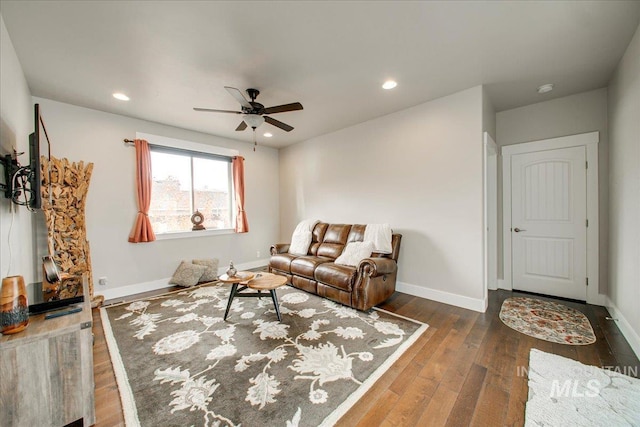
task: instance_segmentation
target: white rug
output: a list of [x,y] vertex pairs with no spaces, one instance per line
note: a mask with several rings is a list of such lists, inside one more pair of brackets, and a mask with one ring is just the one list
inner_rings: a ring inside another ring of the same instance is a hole
[[532,349],[530,353],[529,372],[529,392],[525,416],[525,426],[640,426],[640,380],[616,372],[582,364],[574,360]]

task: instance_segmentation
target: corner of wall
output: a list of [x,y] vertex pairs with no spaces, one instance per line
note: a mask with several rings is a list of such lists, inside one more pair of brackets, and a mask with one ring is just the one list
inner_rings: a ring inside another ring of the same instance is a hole
[[620,330],[634,352],[636,356],[640,359],[640,336],[617,306],[610,298],[606,298],[606,308],[608,309],[612,319]]
[[488,132],[491,137],[496,141],[496,114],[493,102],[485,85],[482,85],[482,114],[483,132]]
[[638,185],[640,181],[640,172],[637,161],[640,156],[640,146],[637,141],[640,130],[640,123],[637,119],[640,115],[640,78],[640,60],[640,24],[611,78],[607,92],[608,138],[609,149],[608,154],[609,171],[608,194],[608,223],[609,227],[608,242],[608,306],[613,317],[619,318],[617,325],[638,356],[640,358],[640,314],[637,309],[637,305],[640,300],[640,289],[638,285],[640,273],[640,225],[637,220],[640,216],[640,193]]
[[[28,151],[28,135],[33,126],[32,119],[32,97],[23,71],[1,14],[0,16],[0,154],[11,154],[14,149],[19,152]],[[23,236],[31,236],[32,222],[31,214],[24,208],[14,205],[7,199],[3,199],[0,203],[0,275],[22,275],[27,284],[33,281],[40,274],[34,261],[32,240]],[[24,164],[24,156],[19,159]]]

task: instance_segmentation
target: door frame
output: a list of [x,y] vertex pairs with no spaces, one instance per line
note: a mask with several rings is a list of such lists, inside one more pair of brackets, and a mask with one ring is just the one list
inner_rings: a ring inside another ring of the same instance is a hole
[[512,275],[512,259],[511,230],[512,226],[511,203],[511,159],[512,155],[580,146],[585,147],[587,166],[586,172],[587,198],[587,213],[588,223],[586,241],[586,256],[588,284],[587,289],[587,303],[599,305],[604,305],[606,296],[599,293],[599,259],[598,176],[598,155],[599,131],[516,144],[501,147],[502,163],[503,219],[503,289],[513,290]]
[[484,210],[483,214],[484,218],[484,284],[485,300],[487,299],[487,290],[497,290],[498,274],[498,241],[497,237],[498,223],[497,219],[498,207],[497,201],[498,189],[498,183],[497,179],[498,165],[497,159],[498,155],[498,148],[496,143],[492,137],[488,132],[483,132],[484,149],[483,156],[483,168],[484,172],[483,189]]

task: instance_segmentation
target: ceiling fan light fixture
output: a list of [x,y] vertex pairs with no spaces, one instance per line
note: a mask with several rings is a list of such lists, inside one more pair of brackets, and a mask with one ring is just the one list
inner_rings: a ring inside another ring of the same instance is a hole
[[[292,131],[294,127],[271,117],[272,114],[282,113],[292,111],[303,110],[302,104],[298,102],[274,106],[265,108],[262,104],[254,101],[259,93],[258,89],[247,89],[247,93],[251,96],[252,102],[247,101],[243,94],[236,88],[224,87],[242,106],[242,111],[224,110],[194,107],[194,111],[238,114],[242,114],[243,119],[235,130],[238,131],[243,131],[248,127],[253,128],[255,138],[255,130],[265,122],[286,132]],[[266,137],[271,137],[271,134]]]
[[256,114],[247,114],[243,116],[244,123],[245,122],[246,122],[248,126],[255,129],[256,128],[260,126],[265,121],[263,116]]

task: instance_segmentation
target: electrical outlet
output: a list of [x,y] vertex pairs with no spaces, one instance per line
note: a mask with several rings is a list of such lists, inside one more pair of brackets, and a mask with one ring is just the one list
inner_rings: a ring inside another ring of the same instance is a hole
[[260,258],[260,252],[258,249],[257,253],[256,257],[257,255],[257,258]]
[[106,286],[108,282],[108,278],[105,276],[99,278],[99,285]]

